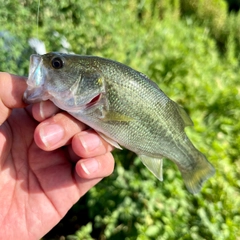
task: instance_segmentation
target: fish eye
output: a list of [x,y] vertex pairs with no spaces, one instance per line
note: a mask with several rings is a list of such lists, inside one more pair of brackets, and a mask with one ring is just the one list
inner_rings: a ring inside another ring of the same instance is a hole
[[56,57],[51,60],[51,64],[54,69],[61,69],[63,67],[64,63],[62,59],[58,57]]

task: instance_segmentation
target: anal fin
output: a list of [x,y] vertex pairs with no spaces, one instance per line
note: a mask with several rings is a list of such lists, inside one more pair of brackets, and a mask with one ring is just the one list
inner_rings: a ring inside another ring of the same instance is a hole
[[153,158],[148,156],[142,155],[139,156],[144,165],[153,173],[155,177],[156,177],[161,181],[163,181],[163,173],[162,169],[163,163],[163,159],[161,158]]

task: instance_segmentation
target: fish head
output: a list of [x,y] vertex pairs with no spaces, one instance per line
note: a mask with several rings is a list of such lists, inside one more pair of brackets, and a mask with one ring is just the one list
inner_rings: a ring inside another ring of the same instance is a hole
[[48,53],[43,55],[33,54],[30,58],[29,76],[27,82],[28,86],[24,94],[24,101],[27,103],[33,103],[50,99],[52,101],[60,108],[69,112],[72,111],[77,111],[80,109],[85,109],[97,104],[105,90],[103,78],[101,74],[94,65],[94,61],[87,56],[65,54],[63,53]]

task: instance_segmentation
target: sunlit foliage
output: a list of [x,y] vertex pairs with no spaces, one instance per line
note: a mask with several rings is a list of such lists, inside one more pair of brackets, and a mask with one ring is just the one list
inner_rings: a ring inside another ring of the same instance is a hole
[[167,239],[197,240],[210,239],[222,240],[231,239],[240,239],[240,160],[239,156],[240,138],[240,73],[239,66],[240,38],[240,14],[228,12],[227,2],[223,0],[168,0],[164,1],[152,0],[123,0],[99,1],[95,0],[83,1],[73,0],[51,1],[41,0],[38,16],[38,1],[26,0],[0,0],[0,70],[22,75],[28,75],[29,56],[33,51],[28,44],[29,38],[37,38],[45,43],[47,51],[61,51],[102,56],[122,62],[147,75],[158,84],[165,93],[185,108],[194,122],[194,126],[185,130],[198,149],[202,151],[216,168],[216,173],[204,186],[200,194],[193,196],[187,192],[179,172],[174,164],[166,160],[164,164],[164,181],[160,182],[146,169],[135,155],[126,150],[115,152],[116,165],[114,173],[95,187],[73,207],[63,221],[43,239],[58,239],[63,236],[70,240],[81,239],[126,239],[130,240]]

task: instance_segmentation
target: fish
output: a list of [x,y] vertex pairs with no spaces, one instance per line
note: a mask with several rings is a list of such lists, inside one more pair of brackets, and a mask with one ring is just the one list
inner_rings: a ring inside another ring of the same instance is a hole
[[43,55],[34,54],[30,56],[29,76],[27,80],[27,88],[23,96],[24,101],[29,104],[47,100],[51,101],[58,107],[93,129],[104,139],[116,148],[122,149],[123,147],[137,154],[145,166],[161,181],[163,180],[163,159],[168,159],[174,162],[180,171],[186,187],[190,193],[195,194],[199,193],[204,182],[214,175],[215,169],[212,164],[208,161],[204,154],[198,151],[187,136],[184,130],[186,126],[192,126],[193,122],[183,108],[171,99],[160,89],[158,85],[144,74],[135,70],[128,66],[116,61],[96,56],[71,54],[55,52],[51,52]]

